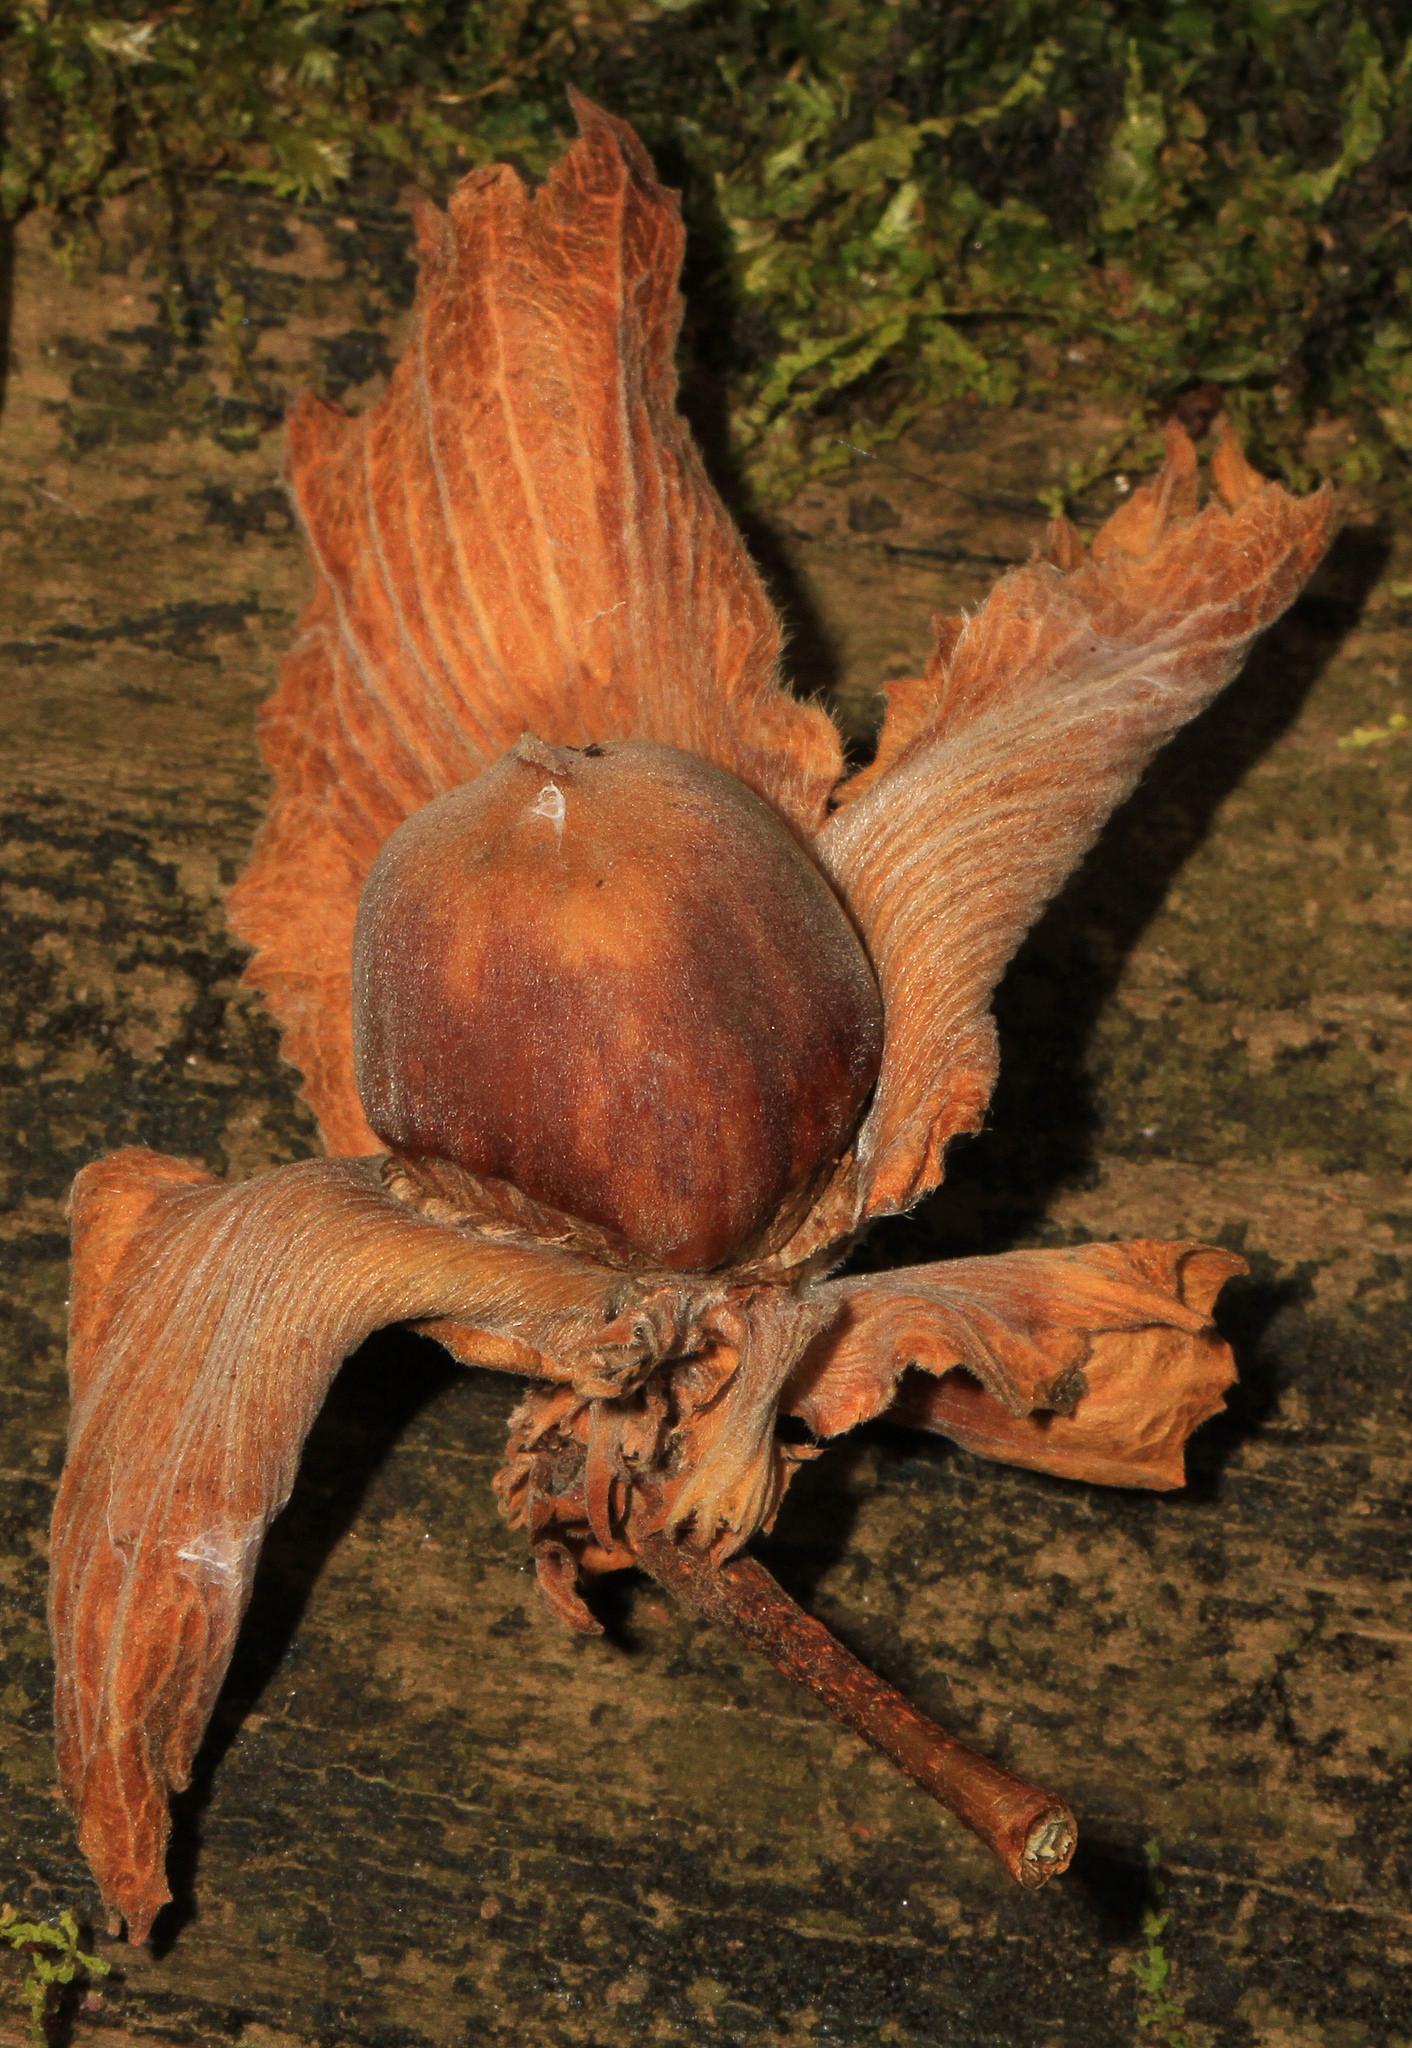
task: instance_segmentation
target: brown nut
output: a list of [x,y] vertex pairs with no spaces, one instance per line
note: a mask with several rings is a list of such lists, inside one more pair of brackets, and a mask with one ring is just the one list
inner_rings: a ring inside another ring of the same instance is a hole
[[483,776],[424,807],[389,839],[373,866],[360,906],[353,959],[357,1082],[372,1129],[394,1150],[506,1179],[539,1201],[616,1230],[651,1257],[681,1269],[711,1269],[756,1237],[787,1198],[843,1149],[877,1073],[882,1043],[882,1004],[871,965],[830,883],[778,815],[734,776],[674,747],[632,740],[577,750],[524,739]]

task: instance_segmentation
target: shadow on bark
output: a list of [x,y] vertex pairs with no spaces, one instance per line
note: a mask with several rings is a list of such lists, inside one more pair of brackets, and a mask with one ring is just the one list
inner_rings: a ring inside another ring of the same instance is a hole
[[681,337],[679,407],[687,420],[711,482],[735,522],[785,627],[783,669],[797,697],[831,699],[842,677],[839,650],[802,575],[791,562],[776,527],[757,501],[733,438],[729,409],[730,372],[777,346],[772,333],[750,330],[760,317],[742,304],[732,276],[733,233],[721,212],[715,189],[674,142],[667,141],[652,152],[664,184],[681,193],[688,238],[680,286],[685,305]]
[[1081,1815],[1080,1841],[1066,1877],[1083,1892],[1108,1946],[1119,1949],[1134,1942],[1141,1932],[1143,1917],[1156,1904],[1150,1871],[1140,1849],[1090,1838],[1083,1832]]
[[1187,1484],[1179,1498],[1196,1505],[1217,1500],[1225,1468],[1244,1443],[1257,1437],[1273,1418],[1289,1376],[1284,1354],[1291,1319],[1300,1317],[1313,1292],[1306,1273],[1280,1274],[1266,1255],[1253,1255],[1251,1274],[1228,1283],[1218,1302],[1215,1319],[1220,1332],[1232,1348],[1240,1374],[1223,1410],[1206,1422],[1191,1439],[1187,1453]]

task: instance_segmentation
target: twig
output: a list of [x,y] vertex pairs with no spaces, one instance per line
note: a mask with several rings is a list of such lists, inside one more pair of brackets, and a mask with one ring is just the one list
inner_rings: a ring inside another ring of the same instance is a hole
[[977,1835],[1022,1886],[1034,1890],[1068,1867],[1078,1839],[1073,1815],[1064,1803],[973,1751],[918,1712],[900,1693],[873,1674],[789,1597],[760,1563],[742,1556],[719,1568],[661,1535],[635,1539],[641,1563],[665,1587],[767,1657],[787,1677],[807,1688]]

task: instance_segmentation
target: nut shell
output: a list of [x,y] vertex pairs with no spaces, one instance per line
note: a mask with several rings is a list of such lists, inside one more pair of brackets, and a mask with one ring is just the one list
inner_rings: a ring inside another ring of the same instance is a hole
[[372,1129],[395,1151],[506,1179],[540,1202],[616,1231],[651,1258],[682,1269],[709,1270],[741,1251],[847,1142],[879,1068],[882,1004],[869,959],[827,878],[778,814],[733,776],[679,749],[638,740],[570,750],[526,738],[481,777],[424,807],[390,838],[373,866],[360,905],[354,951],[354,1028],[359,1091]]

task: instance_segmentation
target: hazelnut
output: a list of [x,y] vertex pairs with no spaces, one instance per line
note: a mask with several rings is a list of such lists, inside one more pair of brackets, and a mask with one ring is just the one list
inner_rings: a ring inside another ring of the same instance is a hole
[[708,1270],[739,1252],[846,1144],[879,1068],[883,1009],[872,967],[829,880],[780,816],[733,775],[675,747],[642,741],[553,748],[528,736],[481,777],[430,803],[393,833],[372,867],[359,910],[354,952],[354,1015],[358,1086],[371,1126],[393,1151],[508,1180],[534,1199],[618,1232],[646,1255],[676,1268]]

